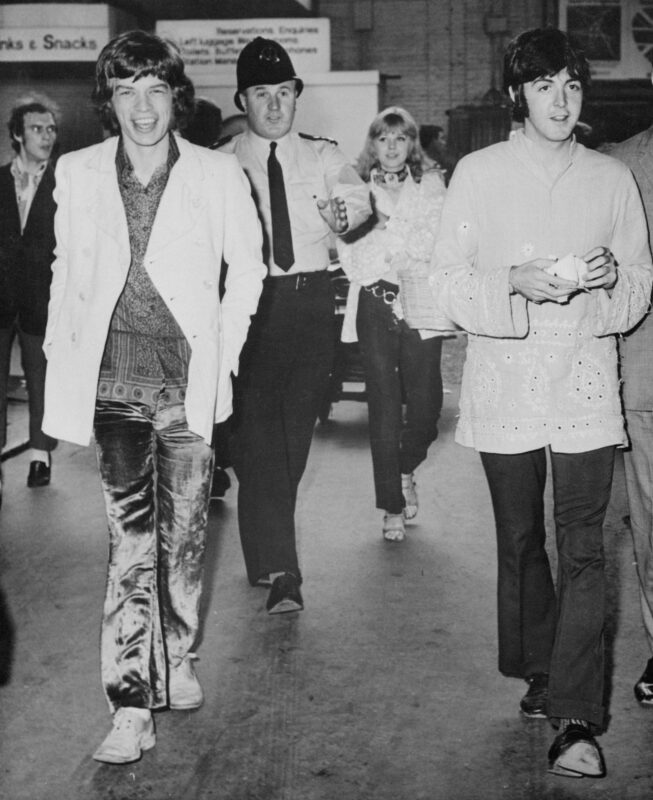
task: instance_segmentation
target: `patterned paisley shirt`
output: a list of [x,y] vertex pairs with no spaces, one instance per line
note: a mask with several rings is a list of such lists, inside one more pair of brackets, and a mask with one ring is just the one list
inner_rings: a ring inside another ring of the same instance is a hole
[[166,186],[169,174],[179,156],[174,136],[170,134],[170,146],[167,162],[155,170],[147,186],[142,186],[120,141],[116,156],[116,170],[127,221],[132,258],[125,286],[114,311],[101,366],[98,394],[99,399],[113,399],[155,405],[160,393],[164,392],[164,399],[171,403],[183,402],[187,385],[190,347],[172,314],[154,286],[143,264],[149,239],[161,197]]

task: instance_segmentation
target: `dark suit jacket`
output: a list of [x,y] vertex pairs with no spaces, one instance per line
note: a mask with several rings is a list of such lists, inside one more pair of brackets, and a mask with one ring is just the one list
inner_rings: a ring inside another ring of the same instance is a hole
[[[621,374],[624,382],[623,387],[624,406],[628,410],[653,411],[653,316],[650,311],[645,318],[620,342]],[[637,183],[646,213],[649,231],[649,245],[653,248],[653,126],[647,130],[611,148],[609,154],[625,163],[632,171]]]
[[49,164],[42,177],[33,200],[24,232],[21,237],[19,216],[16,198],[14,179],[8,164],[0,167],[0,328],[10,328],[17,320],[22,330],[29,334],[41,335],[45,333],[55,238],[54,231],[54,215],[56,207],[52,194],[55,182],[53,169]]

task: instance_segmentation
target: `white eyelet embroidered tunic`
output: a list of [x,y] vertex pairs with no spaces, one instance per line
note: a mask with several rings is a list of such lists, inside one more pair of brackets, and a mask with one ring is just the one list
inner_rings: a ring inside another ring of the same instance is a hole
[[[553,179],[543,165],[544,151],[518,130],[506,141],[468,155],[457,166],[446,196],[433,263],[432,287],[443,313],[470,333],[463,375],[456,441],[484,452],[521,453],[548,445],[556,452],[581,452],[626,442],[620,402],[615,334],[631,329],[650,306],[652,270],[644,213],[633,177],[621,162],[571,142],[567,167]],[[531,303],[519,294],[510,295],[509,268],[537,258],[561,258],[570,253],[582,257],[596,246],[609,247],[616,259],[620,276],[610,298],[605,289],[576,293],[568,303]]]

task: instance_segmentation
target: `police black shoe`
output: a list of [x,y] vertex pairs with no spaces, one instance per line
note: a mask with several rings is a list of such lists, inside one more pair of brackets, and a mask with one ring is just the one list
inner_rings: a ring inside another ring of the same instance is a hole
[[526,693],[520,702],[520,707],[521,711],[526,717],[533,718],[546,718],[546,706],[548,698],[548,673],[535,673],[526,679],[529,687]]
[[266,608],[269,614],[275,614],[299,611],[304,610],[303,601],[300,589],[300,582],[298,578],[291,573],[283,573],[274,579],[270,591],[266,605]]
[[32,488],[41,487],[49,485],[51,474],[51,469],[49,465],[41,461],[31,461],[27,481],[27,487]]
[[644,672],[634,687],[634,693],[637,700],[641,705],[653,707],[653,657],[648,662]]
[[231,485],[230,477],[226,471],[220,467],[216,467],[213,472],[210,496],[210,499],[222,499]]

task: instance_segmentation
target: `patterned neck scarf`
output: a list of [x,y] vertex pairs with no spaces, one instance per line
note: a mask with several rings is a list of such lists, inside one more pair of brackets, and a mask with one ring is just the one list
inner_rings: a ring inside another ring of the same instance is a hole
[[405,181],[409,171],[407,165],[405,165],[397,172],[392,172],[384,170],[381,168],[374,168],[371,173],[371,178],[374,183],[378,185],[395,186]]

